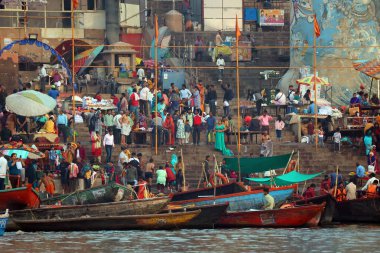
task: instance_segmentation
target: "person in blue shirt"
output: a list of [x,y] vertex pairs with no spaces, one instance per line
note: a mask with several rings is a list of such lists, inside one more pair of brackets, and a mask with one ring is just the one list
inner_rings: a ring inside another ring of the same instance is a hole
[[[206,138],[206,143],[209,144],[209,134],[213,134],[213,132],[215,128],[216,123],[216,119],[213,115],[211,111],[209,114],[209,116],[206,120],[207,129]],[[212,140],[214,139],[210,137],[210,140]]]
[[343,183],[343,179],[342,174],[340,174],[339,168],[338,170],[338,177],[337,179],[337,174],[334,172],[330,174],[330,180],[331,178],[330,184],[330,188],[331,190],[334,186],[335,188],[335,184],[337,180],[338,185],[342,183]]
[[318,113],[318,107],[313,103],[315,102],[311,101],[309,106],[308,106],[307,110],[309,114],[313,114]]
[[68,123],[68,119],[65,113],[61,109],[60,113],[57,118],[58,132],[60,136],[62,132],[64,143],[67,143],[68,132],[67,129]]
[[12,152],[11,159],[8,163],[9,171],[9,176],[10,174],[9,180],[12,186],[12,188],[15,188],[20,187],[21,183],[21,170],[17,168],[17,162],[21,162],[23,166],[25,165],[22,160],[21,158],[17,158],[17,154]]
[[356,165],[357,166],[356,169],[356,175],[358,178],[362,178],[365,177],[365,168],[357,162]]
[[58,98],[60,94],[58,90],[56,89],[55,85],[52,85],[51,88],[48,93],[49,96],[56,100]]

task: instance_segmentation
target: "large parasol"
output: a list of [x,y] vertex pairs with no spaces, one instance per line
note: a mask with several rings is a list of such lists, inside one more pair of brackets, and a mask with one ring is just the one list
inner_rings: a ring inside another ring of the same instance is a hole
[[75,57],[75,66],[79,66],[77,67],[75,67],[75,73],[76,71],[78,75],[81,75],[87,67],[89,67],[95,59],[100,53],[103,50],[104,46],[105,45],[102,45],[95,48],[87,50],[81,53]]
[[306,77],[298,80],[297,81],[296,80],[297,84],[301,84],[310,86],[315,84],[318,85],[331,86],[331,84],[327,81],[324,79],[320,77],[316,76],[313,75],[313,76]]
[[38,116],[43,115],[50,112],[55,108],[57,104],[56,100],[49,96],[40,92],[31,90],[26,90],[10,95],[6,97],[6,109],[18,115],[30,117]]
[[12,142],[10,143],[1,145],[0,147],[0,151],[5,155],[11,156],[14,152],[17,156],[17,157],[21,157],[23,159],[29,158],[30,159],[38,159],[43,158],[45,157],[44,153],[40,152],[36,147],[31,147],[21,142]]

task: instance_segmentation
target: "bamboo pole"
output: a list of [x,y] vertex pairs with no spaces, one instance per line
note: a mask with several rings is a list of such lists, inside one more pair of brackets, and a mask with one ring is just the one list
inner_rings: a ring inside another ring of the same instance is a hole
[[181,149],[181,161],[183,176],[183,182],[182,182],[183,184],[182,191],[187,191],[186,183],[185,170],[184,160],[182,148]]
[[199,189],[201,182],[202,179],[204,175],[204,165],[205,165],[203,161],[202,164],[202,170],[198,183],[197,188]]
[[237,140],[238,148],[238,162],[239,178],[239,182],[241,182],[241,168],[240,164],[241,148],[241,134],[240,130],[241,126],[240,104],[240,85],[239,66],[239,38],[236,38],[236,79],[237,99],[237,105],[238,127],[238,142]]
[[339,166],[337,166],[336,169],[336,177],[335,182],[334,193],[334,197],[336,197],[337,190],[338,184],[338,179],[339,173],[338,175],[339,171],[338,173],[339,169]]
[[[316,75],[316,66],[317,62],[316,55],[316,34],[317,33],[313,32],[313,58],[314,64],[313,62],[314,86],[314,126],[315,132],[318,131],[318,116],[317,95]],[[315,147],[317,150],[318,144],[318,134],[315,134]],[[316,16],[315,17],[316,19]]]
[[[157,124],[158,120],[158,100],[157,102],[158,96],[158,54],[158,48],[157,50],[158,44],[158,38],[155,38],[155,60],[154,58],[155,66],[155,74],[154,78],[155,82],[155,154],[158,155],[158,128]],[[158,29],[158,20],[157,14],[155,14],[155,29]],[[157,36],[156,33],[155,36]]]
[[71,4],[71,27],[72,39],[71,37],[72,43],[72,92],[73,112],[73,136],[73,142],[77,141],[76,140],[75,131],[75,116],[76,112],[75,101],[75,86],[74,88],[75,80],[75,37],[75,27],[74,20],[75,22],[74,11],[74,7],[72,1]]
[[217,160],[215,154],[213,154],[214,160],[214,173],[213,177],[214,185],[214,206],[216,203],[216,182],[217,184],[216,180],[216,176]]
[[[305,181],[301,192],[301,194],[302,196],[306,187],[306,182],[308,181]],[[307,174],[309,174],[309,170],[311,169],[308,169],[307,172]],[[297,183],[297,185],[298,185],[298,184]]]

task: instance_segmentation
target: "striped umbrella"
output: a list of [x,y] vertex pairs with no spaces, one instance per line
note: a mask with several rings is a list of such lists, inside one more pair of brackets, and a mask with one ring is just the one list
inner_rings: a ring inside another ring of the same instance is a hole
[[380,61],[378,60],[358,60],[353,63],[353,66],[356,70],[361,72],[372,78],[376,79],[380,79]]
[[331,86],[331,84],[324,79],[317,76],[310,76],[308,77],[307,77],[297,80],[297,84],[310,85],[308,86],[316,84],[317,85]]
[[95,59],[100,53],[103,50],[104,46],[105,45],[102,45],[95,48],[87,50],[83,52],[75,57],[75,66],[79,66],[77,67],[75,67],[75,73],[76,71],[78,75],[81,75],[88,66],[90,66]]
[[56,100],[49,96],[40,92],[32,90],[26,90],[10,95],[6,97],[6,106],[7,110],[19,115],[30,117],[39,116],[43,115],[50,112],[55,108],[57,104]]

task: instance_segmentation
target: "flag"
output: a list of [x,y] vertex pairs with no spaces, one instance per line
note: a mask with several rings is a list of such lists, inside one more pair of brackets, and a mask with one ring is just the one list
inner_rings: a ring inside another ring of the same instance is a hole
[[157,47],[158,43],[159,32],[158,23],[158,19],[156,14],[155,16],[155,44]]
[[79,0],[72,0],[72,5],[74,10],[78,8],[79,4]]
[[315,13],[314,15],[314,30],[316,38],[320,37],[321,33],[320,27],[317,20]]
[[237,14],[236,17],[236,28],[235,26],[236,30],[236,40],[238,44],[239,38],[241,35],[241,33],[239,27]]

